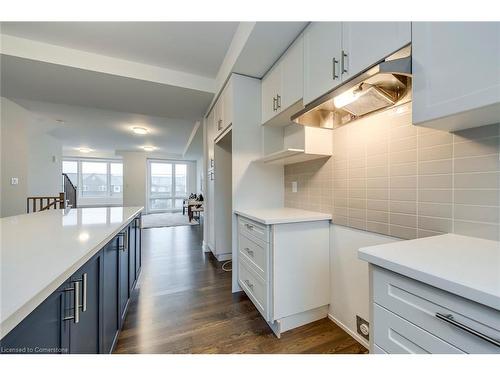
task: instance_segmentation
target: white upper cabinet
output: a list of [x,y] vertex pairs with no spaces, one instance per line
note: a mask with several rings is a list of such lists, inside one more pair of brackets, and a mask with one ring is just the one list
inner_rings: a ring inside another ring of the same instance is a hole
[[412,39],[413,101],[413,123],[450,131],[500,122],[500,23],[446,22],[413,22]]
[[343,55],[341,58],[342,70],[342,81],[347,80],[387,57],[411,42],[411,22],[342,22],[342,45]]
[[281,84],[281,90],[280,95],[282,96],[278,103],[280,111],[289,107],[303,98],[303,71],[304,73],[303,64],[303,38],[301,36],[289,49],[280,64],[282,73]]
[[228,127],[232,124],[233,120],[233,101],[232,82],[231,78],[226,85],[224,89],[222,94],[223,100],[222,99],[223,105],[222,110],[223,114],[222,119],[223,117],[223,124],[222,131]]
[[[262,80],[262,123],[264,124],[281,113],[287,114],[286,111],[303,98],[303,55],[303,39],[301,35],[289,48]],[[282,119],[287,123],[287,115]]]
[[341,22],[312,22],[304,32],[304,104],[307,104],[319,97],[341,83],[340,63],[342,48],[341,39],[342,26]]
[[281,66],[276,64],[266,75],[262,81],[262,87],[261,85],[262,95],[262,123],[265,123],[272,118],[277,114],[277,102],[278,98],[277,96],[281,88]]
[[304,32],[304,105],[309,103],[333,89],[411,42],[411,22],[312,22]]
[[233,105],[232,80],[230,79],[225,86],[222,91],[212,111],[214,112],[215,131],[214,138],[216,138],[223,132],[232,124],[233,114]]

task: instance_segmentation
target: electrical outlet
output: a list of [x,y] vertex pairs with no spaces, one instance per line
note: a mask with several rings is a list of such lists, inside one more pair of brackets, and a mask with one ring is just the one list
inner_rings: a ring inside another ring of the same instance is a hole
[[369,323],[364,319],[359,316],[356,315],[356,319],[357,333],[359,334],[368,341],[369,341]]
[[298,183],[297,181],[293,181],[292,184],[292,191],[293,193],[297,193],[298,189]]
[[12,177],[11,180],[11,185],[18,185],[19,181],[20,180],[16,177]]

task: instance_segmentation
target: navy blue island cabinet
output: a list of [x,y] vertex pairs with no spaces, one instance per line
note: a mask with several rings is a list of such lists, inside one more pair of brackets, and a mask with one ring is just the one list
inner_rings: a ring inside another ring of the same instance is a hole
[[0,353],[45,354],[85,354],[112,353],[126,314],[130,296],[139,276],[141,261],[141,219],[139,214],[131,223],[120,232],[78,270],[0,341]]

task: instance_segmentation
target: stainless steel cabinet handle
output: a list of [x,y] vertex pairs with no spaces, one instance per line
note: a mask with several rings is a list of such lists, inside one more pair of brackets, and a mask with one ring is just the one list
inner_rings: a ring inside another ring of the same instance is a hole
[[253,225],[247,224],[244,225],[248,228],[246,229],[253,230],[254,226],[253,228]]
[[277,94],[276,100],[277,104],[277,110],[281,108],[281,96]]
[[244,281],[247,286],[251,289],[253,289],[254,285],[247,279]]
[[80,281],[75,281],[73,282],[73,286],[74,287],[65,289],[64,292],[74,291],[73,292],[73,297],[74,301],[73,304],[74,306],[73,311],[74,311],[72,316],[66,317],[63,318],[64,321],[69,320],[73,320],[75,324],[76,323],[79,323],[79,310],[80,306],[79,301],[79,293],[80,289],[79,284]]
[[453,315],[449,314],[445,314],[437,313],[436,312],[435,317],[448,323],[475,336],[480,338],[485,341],[489,342],[489,343],[498,347],[500,347],[500,341],[496,340],[477,331],[459,322],[455,321]]
[[128,246],[128,232],[126,229],[125,231],[118,234],[118,236],[123,238],[123,245],[119,246],[121,245],[118,246],[118,250],[124,251],[125,252],[127,250]]
[[342,74],[347,73],[348,71],[347,67],[347,63],[346,61],[348,58],[348,54],[343,50],[342,49],[341,64],[341,70]]
[[336,65],[337,65],[339,61],[334,57],[333,56],[332,62],[333,72],[332,76],[333,80],[338,79],[336,78],[340,78],[339,77],[336,72]]
[[221,130],[222,128],[222,119],[219,119],[218,122],[218,130]]
[[84,273],[82,276],[82,303],[81,308],[82,306],[82,310],[84,313],[87,309],[87,281],[88,277],[87,273]]
[[277,102],[277,98],[273,97],[273,111],[276,111],[277,109],[276,104]]

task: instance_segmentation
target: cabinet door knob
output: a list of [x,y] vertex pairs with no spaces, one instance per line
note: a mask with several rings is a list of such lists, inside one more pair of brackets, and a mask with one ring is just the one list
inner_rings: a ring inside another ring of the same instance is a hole
[[254,285],[247,279],[246,278],[245,283],[250,289],[253,289]]

